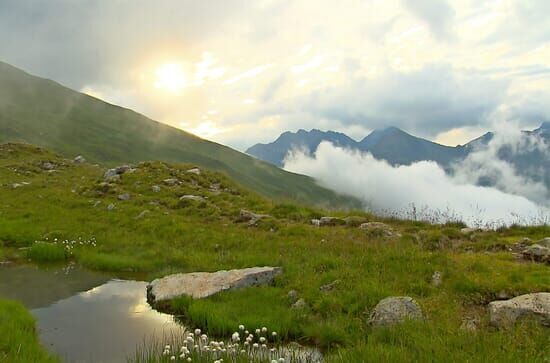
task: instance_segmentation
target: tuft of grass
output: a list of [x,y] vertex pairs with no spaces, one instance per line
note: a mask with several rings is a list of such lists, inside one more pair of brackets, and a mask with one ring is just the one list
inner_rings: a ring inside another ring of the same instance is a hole
[[46,242],[35,242],[27,251],[27,257],[36,262],[61,262],[67,260],[68,254],[66,248],[59,244],[50,243]]
[[35,362],[44,363],[55,363],[60,361],[57,358],[49,354],[39,343],[36,332],[35,325],[35,321],[31,314],[20,304],[14,301],[0,300],[0,362],[21,363]]

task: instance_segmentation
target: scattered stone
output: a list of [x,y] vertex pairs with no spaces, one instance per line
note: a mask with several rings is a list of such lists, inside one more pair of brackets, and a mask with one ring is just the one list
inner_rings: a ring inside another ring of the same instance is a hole
[[523,258],[529,260],[537,262],[543,262],[550,263],[550,248],[542,246],[538,244],[534,244],[529,246],[524,250],[522,252]]
[[108,211],[113,211],[115,208],[115,204],[112,203],[108,205],[107,208]]
[[460,230],[461,234],[466,235],[470,235],[478,231],[479,231],[479,229],[473,228],[463,228]]
[[290,290],[287,295],[288,299],[293,303],[295,303],[298,299],[299,298],[298,293],[296,290]]
[[169,186],[176,186],[174,185],[180,184],[179,180],[175,178],[169,178],[164,180],[163,179],[163,183]]
[[12,189],[16,189],[24,186],[24,184],[20,183],[14,183],[11,185]]
[[94,208],[98,206],[100,203],[101,205],[101,201],[95,201],[93,205]]
[[321,217],[319,221],[319,225],[322,226],[331,226],[342,225],[346,224],[345,220],[342,219],[337,217],[331,217],[327,216],[325,217]]
[[153,185],[152,187],[152,191],[156,193],[160,192],[161,190],[160,186],[156,185]]
[[146,216],[146,215],[150,213],[150,211],[148,210],[144,210],[134,219],[141,219]]
[[118,200],[125,201],[129,200],[130,198],[130,194],[128,193],[124,193],[117,196]]
[[197,175],[201,175],[201,170],[198,168],[194,168],[187,170],[187,173],[191,173]]
[[550,248],[550,237],[547,237],[537,242],[537,244],[547,248]]
[[48,171],[55,169],[55,165],[53,163],[49,162],[45,162],[41,164],[41,168],[45,170],[50,170]]
[[508,300],[490,302],[488,306],[490,319],[491,324],[499,328],[508,328],[514,325],[518,320],[525,319],[532,319],[544,326],[550,327],[550,292],[541,292],[518,296]]
[[291,309],[296,310],[302,310],[306,308],[307,306],[307,304],[303,298],[301,298],[296,301],[296,302],[292,304]]
[[123,165],[116,167],[115,170],[117,174],[121,175],[132,170],[132,167],[129,165]]
[[259,220],[270,217],[269,215],[259,214],[254,213],[250,211],[241,208],[240,213],[239,221],[248,221],[248,224],[252,226],[252,225],[256,225]]
[[184,273],[171,275],[152,281],[147,287],[147,293],[149,301],[156,303],[163,301],[170,300],[183,295],[189,296],[195,299],[205,298],[226,290],[232,290],[254,286],[271,284],[276,276],[283,272],[280,267],[254,267],[239,270],[219,271],[212,273],[204,272]]
[[476,318],[465,318],[464,320],[463,318],[461,325],[460,324],[460,329],[465,331],[472,332],[476,332],[478,329],[480,324],[480,320]]
[[328,284],[324,285],[319,288],[319,290],[326,293],[331,291],[337,286],[341,283],[341,280],[336,280]]
[[511,298],[514,296],[512,296],[504,290],[502,290],[497,293],[496,298],[500,300],[506,300]]
[[320,220],[318,219],[312,219],[311,222],[312,225],[319,227],[320,225]]
[[189,200],[198,202],[202,202],[206,200],[205,198],[201,196],[191,195],[182,195],[184,196],[180,197],[180,200]]
[[104,179],[109,180],[118,176],[116,169],[108,169],[104,174]]
[[389,326],[397,324],[407,320],[419,320],[423,319],[422,310],[415,300],[410,297],[389,297],[380,301],[376,306],[372,312],[369,319],[369,324],[373,326]]
[[83,156],[79,155],[80,156],[76,156],[73,160],[74,163],[81,164],[86,162],[86,160]]
[[432,276],[432,285],[437,287],[441,285],[442,281],[442,276],[441,272],[437,271],[435,271]]
[[381,222],[366,222],[368,223],[364,223],[359,226],[360,229],[368,231],[368,232],[377,233],[391,238],[396,237],[400,237],[401,235],[393,230],[393,228],[386,224]]

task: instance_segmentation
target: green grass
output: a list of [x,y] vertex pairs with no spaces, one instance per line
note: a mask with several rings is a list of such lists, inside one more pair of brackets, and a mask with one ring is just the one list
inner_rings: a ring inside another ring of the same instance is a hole
[[36,262],[61,262],[66,260],[68,256],[66,249],[60,244],[56,244],[43,242],[35,242],[27,251],[27,257]]
[[[0,251],[7,259],[40,261],[46,253],[42,252],[33,257],[31,251],[37,247],[34,241],[54,242],[67,241],[71,246],[67,259],[98,270],[142,272],[150,279],[176,272],[208,271],[269,265],[282,267],[284,271],[271,286],[228,292],[200,301],[176,300],[171,308],[191,326],[201,328],[212,334],[225,334],[239,324],[272,327],[280,331],[282,337],[323,348],[328,361],[426,361],[537,361],[547,353],[548,329],[520,326],[509,331],[497,331],[487,324],[486,304],[503,291],[511,295],[550,290],[550,274],[547,265],[517,261],[507,249],[524,236],[535,240],[550,236],[550,227],[511,228],[465,236],[460,233],[461,224],[438,225],[389,219],[384,220],[403,237],[394,239],[360,230],[352,220],[348,225],[320,228],[310,225],[310,219],[331,213],[287,202],[280,203],[265,199],[241,187],[222,173],[205,171],[199,176],[184,172],[191,166],[154,162],[140,163],[135,172],[123,175],[122,179],[107,186],[102,183],[103,170],[90,164],[76,165],[42,149],[12,144],[0,146]],[[373,330],[367,323],[369,312],[384,297],[403,295],[415,297],[427,317],[423,324],[408,324],[387,330]],[[239,221],[239,211],[243,208],[272,216],[254,227]],[[477,317],[483,322],[477,335],[466,334],[459,329],[463,317]],[[304,310],[292,310],[287,293],[294,289],[307,305]],[[350,215],[370,221],[385,221],[367,212],[333,212],[342,218]],[[207,198],[205,203],[179,204],[179,197],[187,194],[200,195]],[[442,284],[436,288],[430,283],[434,270],[442,273]],[[58,165],[53,173],[42,170],[40,166],[45,159]],[[167,187],[161,181],[170,177],[181,179],[181,186]],[[323,292],[318,288],[336,280],[342,280],[331,292]],[[118,201],[117,196],[123,193],[132,195],[129,201]],[[219,193],[209,190],[213,183],[221,185]],[[14,190],[12,184],[24,182],[30,183]],[[154,193],[151,185],[161,185],[161,192]],[[117,205],[111,212],[106,209],[111,202]]]
[[12,301],[0,300],[0,362],[21,363],[37,362],[50,363],[58,362],[58,359],[48,353],[39,344],[36,332],[34,319],[26,309],[20,304]]
[[71,90],[52,81],[32,76],[0,61],[0,142],[25,142],[49,148],[71,158],[81,154],[91,162],[103,163],[107,165],[154,160],[189,163],[203,167],[224,172],[248,188],[271,198],[289,199],[328,206],[359,206],[358,202],[352,198],[340,196],[330,190],[320,187],[309,177],[288,172],[222,145],[205,140],[183,131],[154,121],[133,111],[112,105],[87,95]]

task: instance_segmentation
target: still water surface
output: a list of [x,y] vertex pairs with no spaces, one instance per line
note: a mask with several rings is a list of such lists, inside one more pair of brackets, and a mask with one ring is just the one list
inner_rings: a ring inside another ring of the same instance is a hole
[[141,281],[113,279],[107,275],[89,271],[73,265],[66,267],[44,268],[28,265],[0,266],[0,297],[18,300],[30,309],[36,319],[41,341],[53,352],[57,354],[66,362],[89,363],[113,363],[124,362],[144,341],[182,333],[184,328],[170,315],[157,312],[150,307],[146,300],[146,282]]

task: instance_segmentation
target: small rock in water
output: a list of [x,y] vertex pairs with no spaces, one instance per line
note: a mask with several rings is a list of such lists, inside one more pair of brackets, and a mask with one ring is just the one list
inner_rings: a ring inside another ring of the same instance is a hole
[[125,193],[123,194],[119,194],[117,198],[122,201],[126,201],[130,199],[131,198],[129,193]]
[[382,300],[378,303],[372,312],[369,319],[369,324],[375,326],[389,326],[397,324],[407,320],[418,320],[423,319],[422,310],[415,300],[410,297],[389,297]]
[[200,175],[201,174],[201,170],[198,168],[193,168],[188,170],[187,169],[187,173],[191,173],[196,175]]
[[76,156],[73,160],[74,163],[81,164],[86,162],[86,160],[83,156],[79,155],[80,156]]
[[539,322],[542,326],[550,327],[550,292],[542,292],[518,296],[508,300],[490,302],[488,306],[490,321],[492,325],[501,328],[507,328],[511,327],[518,321],[524,319],[530,319]]

